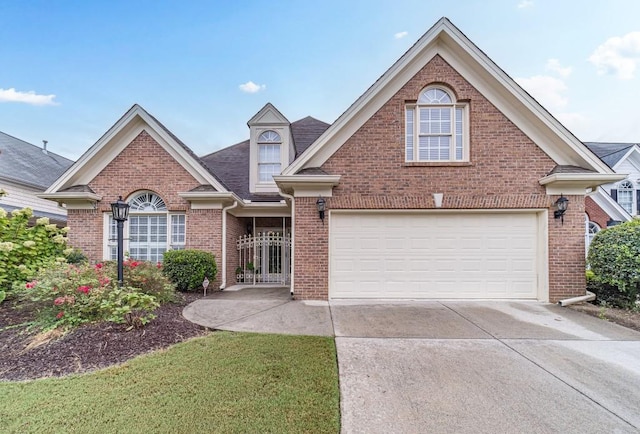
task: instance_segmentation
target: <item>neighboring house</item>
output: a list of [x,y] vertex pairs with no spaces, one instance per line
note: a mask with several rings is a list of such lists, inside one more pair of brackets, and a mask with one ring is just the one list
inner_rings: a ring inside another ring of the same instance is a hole
[[[196,248],[214,252],[220,272],[215,283],[223,288],[239,280],[288,283],[296,299],[395,298],[533,299],[555,301],[585,293],[584,224],[586,192],[622,179],[556,120],[450,22],[443,17],[330,126],[310,117],[292,123],[269,103],[248,122],[249,140],[200,158],[140,106],[135,105],[42,195],[67,205],[71,244],[82,248],[93,261],[115,257],[115,226],[110,216],[110,204],[120,195],[131,204],[131,214],[125,228],[126,248],[137,259],[160,260],[167,249]],[[555,218],[554,204],[563,194],[569,205],[562,218]]]
[[0,188],[6,192],[6,196],[0,197],[0,207],[9,212],[26,207],[33,209],[34,217],[48,217],[52,223],[60,225],[66,224],[66,210],[56,202],[37,197],[37,195],[42,193],[63,173],[72,165],[73,161],[51,152],[45,148],[41,148],[4,133],[0,131]]
[[586,146],[593,152],[615,172],[625,176],[617,182],[608,183],[601,186],[593,194],[589,195],[586,204],[586,213],[588,217],[586,225],[587,239],[587,244],[595,233],[608,226],[614,225],[620,222],[628,221],[640,215],[640,151],[639,144],[631,143],[619,143],[585,142]]

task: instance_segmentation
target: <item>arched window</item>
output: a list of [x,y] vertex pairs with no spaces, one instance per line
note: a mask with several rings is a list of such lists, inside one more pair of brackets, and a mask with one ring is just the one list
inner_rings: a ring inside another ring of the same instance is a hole
[[598,224],[594,222],[589,220],[589,216],[585,213],[585,246],[587,254],[588,250],[590,244],[594,237],[601,229]]
[[[162,262],[164,252],[171,249],[183,249],[185,245],[186,229],[186,216],[182,213],[169,213],[165,202],[157,193],[145,191],[136,194],[129,199],[130,211],[128,220],[125,224],[125,249],[133,259],[157,262]],[[116,259],[117,252],[116,239],[117,228],[116,223],[109,214],[109,222],[108,259]]]
[[281,148],[282,140],[279,134],[272,130],[268,130],[260,134],[258,141],[258,182],[265,183],[273,183],[273,175],[279,175],[281,172]]
[[634,187],[632,182],[628,180],[625,180],[618,184],[617,195],[617,200],[620,205],[628,212],[633,215],[634,205]]
[[405,140],[405,157],[407,162],[434,161],[468,161],[468,148],[466,136],[466,105],[458,104],[450,91],[442,87],[432,86],[422,90],[415,104],[406,105]]

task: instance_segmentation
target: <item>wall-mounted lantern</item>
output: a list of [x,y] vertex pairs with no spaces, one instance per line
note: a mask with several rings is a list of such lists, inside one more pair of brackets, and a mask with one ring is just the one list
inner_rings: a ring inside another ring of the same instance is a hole
[[326,210],[326,200],[321,196],[317,199],[316,204],[317,210],[319,214],[319,217],[322,221],[324,225],[325,212]]
[[563,217],[568,207],[569,200],[561,194],[561,195],[556,201],[554,204],[554,218],[560,218],[563,225]]

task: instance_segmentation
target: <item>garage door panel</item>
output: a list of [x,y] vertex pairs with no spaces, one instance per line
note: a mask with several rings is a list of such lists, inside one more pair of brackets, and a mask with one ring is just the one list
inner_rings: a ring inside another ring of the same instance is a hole
[[537,298],[538,245],[537,216],[533,213],[424,214],[416,213],[346,213],[334,212],[330,220],[330,298]]

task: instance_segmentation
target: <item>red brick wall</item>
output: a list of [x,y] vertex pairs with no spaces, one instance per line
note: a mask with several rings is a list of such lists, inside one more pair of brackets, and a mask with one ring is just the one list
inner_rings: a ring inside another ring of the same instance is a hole
[[[343,175],[340,184],[334,190],[334,196],[327,201],[328,209],[422,209],[434,207],[432,193],[444,193],[443,207],[452,209],[515,208],[540,209],[549,208],[552,201],[538,181],[555,167],[555,163],[505,116],[441,58],[436,56],[404,86],[350,138],[340,148],[322,167],[327,173]],[[415,101],[421,89],[433,83],[446,84],[459,99],[469,101],[470,141],[470,164],[406,164],[404,153],[404,114],[406,101]],[[327,225],[322,227],[311,199],[296,199],[296,264],[295,291],[298,298],[328,298],[327,282],[328,278]],[[550,222],[549,264],[562,264],[562,269],[555,265],[550,266],[550,298],[554,301],[562,296],[584,294],[584,217],[574,229],[575,212],[579,215],[584,212],[583,198],[571,198],[570,211],[562,228],[555,228],[556,221]],[[557,283],[562,275],[564,284],[560,288]]]
[[103,258],[103,217],[102,213],[95,210],[83,210],[69,209],[67,212],[67,225],[69,229],[68,235],[69,245],[82,249],[83,253],[93,262],[100,262]]
[[[221,264],[221,210],[191,210],[189,202],[179,197],[177,193],[188,191],[200,184],[158,144],[147,132],[143,131],[88,184],[94,192],[103,197],[96,210],[68,210],[69,238],[72,246],[81,248],[92,262],[103,260],[103,214],[110,211],[110,204],[121,194],[124,199],[141,190],[151,190],[162,197],[170,212],[186,212],[186,247],[211,251],[216,257],[217,262]],[[219,285],[219,277],[210,286]]]
[[592,198],[586,196],[585,203],[585,210],[588,216],[590,221],[597,223],[602,229],[606,229],[607,225],[607,221],[611,218],[604,210],[594,202]]
[[239,253],[237,249],[237,241],[240,236],[246,234],[246,227],[250,220],[251,219],[241,218],[228,214],[227,217],[227,263],[227,283],[227,287],[231,286],[237,283],[235,270],[239,265]]
[[[328,299],[328,235],[329,221],[327,216],[323,225],[319,218],[315,202],[317,198],[296,198],[295,208],[296,214],[294,243],[295,243],[294,297],[299,300],[312,299]],[[327,205],[331,206],[331,198],[327,198]]]

